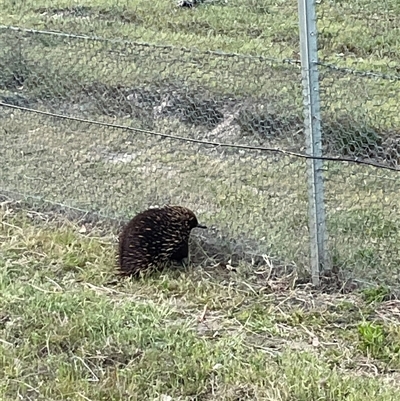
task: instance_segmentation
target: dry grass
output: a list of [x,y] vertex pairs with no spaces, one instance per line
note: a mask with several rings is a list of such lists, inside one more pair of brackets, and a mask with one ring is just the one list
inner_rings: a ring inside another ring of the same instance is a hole
[[191,266],[184,271],[169,271],[144,281],[127,280],[116,284],[113,274],[115,235],[101,233],[100,226],[90,226],[82,221],[49,218],[48,214],[25,210],[12,203],[3,203],[1,212],[0,305],[0,391],[3,399],[90,400],[146,399],[153,400],[336,400],[396,400],[400,394],[399,381],[400,358],[399,347],[400,331],[397,323],[400,305],[398,301],[376,296],[383,293],[379,289],[363,294],[343,295],[318,292],[305,285],[296,284],[293,276],[276,276],[271,273],[272,265],[260,267],[256,273],[249,264],[241,264],[233,270]]

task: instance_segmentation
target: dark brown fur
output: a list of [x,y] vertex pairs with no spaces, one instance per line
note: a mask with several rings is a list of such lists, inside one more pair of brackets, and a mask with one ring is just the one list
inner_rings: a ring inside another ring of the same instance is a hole
[[191,230],[196,227],[205,228],[204,226],[199,225],[195,214],[190,210],[184,207],[178,206],[164,206],[166,207],[149,209],[142,212],[133,218],[126,226],[120,235],[119,244],[119,271],[121,275],[132,276],[146,275],[153,272],[162,270],[166,264],[172,261],[180,262],[188,256],[188,243]]

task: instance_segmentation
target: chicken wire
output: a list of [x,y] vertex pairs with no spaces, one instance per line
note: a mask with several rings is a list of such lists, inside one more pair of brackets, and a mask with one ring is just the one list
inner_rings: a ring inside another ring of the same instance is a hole
[[[360,0],[353,2],[317,2],[319,42],[321,117],[324,156],[350,159],[374,164],[383,168],[351,163],[324,162],[325,203],[329,244],[333,265],[367,283],[382,283],[398,287],[400,276],[400,234],[399,200],[400,178],[398,169],[400,161],[400,108],[399,43],[400,9],[399,2],[390,0],[378,3],[368,0]],[[354,32],[363,32],[361,37]]]
[[[3,193],[38,197],[70,207],[99,212],[106,216],[126,219],[148,206],[174,203],[191,207],[203,222],[211,227],[208,234],[248,248],[255,254],[266,253],[309,269],[309,247],[306,160],[293,154],[244,148],[267,148],[305,154],[301,77],[299,63],[293,60],[199,51],[175,47],[36,31],[2,29],[0,36],[0,102],[2,172],[0,186]],[[353,2],[318,2],[319,55],[322,139],[324,157],[374,163],[376,167],[341,161],[324,160],[323,171],[329,252],[333,267],[361,281],[397,285],[399,280],[398,172],[384,168],[398,169],[399,156],[399,125],[398,32],[400,11],[396,2],[373,3],[369,0]],[[359,24],[366,37],[356,42],[353,28]],[[295,32],[284,30],[279,37],[293,41]],[[378,52],[380,63],[370,64]]]
[[269,254],[285,263],[295,260],[299,266],[308,264],[309,255],[307,228],[307,192],[305,176],[305,160],[277,152],[257,149],[261,147],[299,151],[303,148],[301,82],[299,65],[265,58],[191,51],[167,46],[154,46],[117,41],[84,39],[70,34],[65,36],[23,31],[1,30],[0,59],[5,60],[1,70],[1,102],[10,106],[1,108],[2,131],[0,151],[3,171],[0,182],[3,191],[37,197],[67,206],[100,213],[107,216],[127,219],[145,208],[168,203],[184,205],[194,210],[201,222],[209,225],[208,235],[222,240],[256,255]]

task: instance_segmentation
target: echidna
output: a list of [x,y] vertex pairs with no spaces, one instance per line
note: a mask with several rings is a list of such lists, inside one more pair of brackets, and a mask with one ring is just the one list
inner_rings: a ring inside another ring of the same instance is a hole
[[169,262],[174,261],[182,263],[182,260],[188,256],[189,247],[188,245],[190,232],[194,227],[203,228],[207,228],[199,224],[195,214],[190,210],[181,206],[173,206],[169,205],[162,208],[154,208],[146,210],[131,219],[122,232],[119,239],[119,274],[127,276],[138,276],[147,275],[155,271],[161,271]]

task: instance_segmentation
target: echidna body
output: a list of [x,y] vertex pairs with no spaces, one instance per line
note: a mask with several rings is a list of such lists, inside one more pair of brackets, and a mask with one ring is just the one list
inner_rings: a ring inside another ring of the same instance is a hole
[[192,211],[182,206],[166,206],[162,208],[154,208],[146,210],[131,219],[122,232],[119,241],[119,270],[121,275],[130,275],[135,276],[146,275],[158,270],[162,270],[166,264],[172,261],[180,262],[188,256],[189,246],[188,247],[190,233],[193,228],[197,227],[202,228],[207,228],[198,224],[198,220]]

